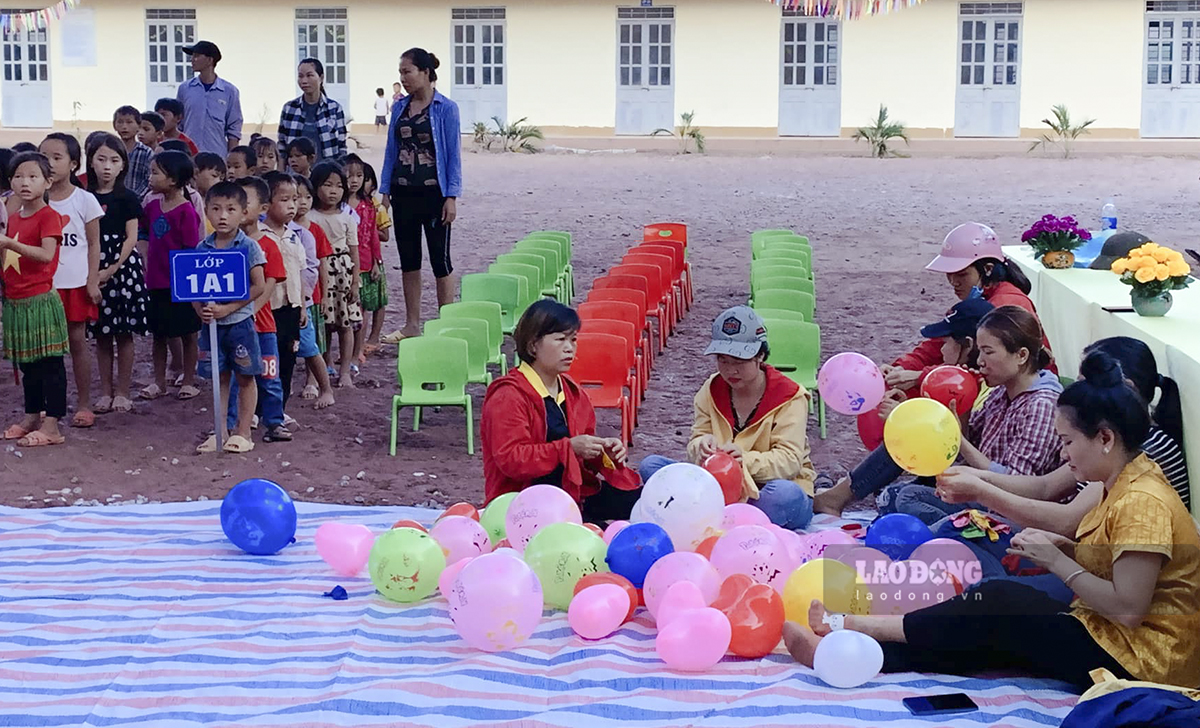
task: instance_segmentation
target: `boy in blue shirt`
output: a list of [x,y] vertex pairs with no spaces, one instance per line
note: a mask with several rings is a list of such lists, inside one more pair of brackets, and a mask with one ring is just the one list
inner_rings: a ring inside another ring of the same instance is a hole
[[[222,412],[228,408],[231,380],[236,377],[238,388],[238,419],[232,436],[223,437],[225,452],[244,453],[253,450],[254,445],[250,438],[251,425],[257,401],[256,376],[262,372],[261,353],[253,319],[254,311],[252,302],[262,295],[265,285],[263,270],[266,259],[261,247],[241,230],[241,225],[248,213],[248,198],[243,188],[232,182],[220,182],[211,187],[205,197],[206,215],[215,232],[200,242],[195,250],[242,250],[246,256],[250,283],[249,299],[225,303],[193,304],[205,326],[215,319],[218,330],[218,352],[210,352],[209,335],[201,333],[200,364],[211,371],[212,358],[216,358],[216,369],[220,377]],[[198,447],[198,452],[215,452],[216,440],[214,435]]]

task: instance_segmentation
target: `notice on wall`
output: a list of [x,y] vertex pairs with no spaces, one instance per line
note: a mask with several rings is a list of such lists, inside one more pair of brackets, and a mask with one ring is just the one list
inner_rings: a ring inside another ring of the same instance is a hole
[[77,8],[65,15],[58,23],[59,44],[62,48],[62,64],[68,67],[93,67],[97,65],[96,54],[96,31],[94,10],[89,8]]

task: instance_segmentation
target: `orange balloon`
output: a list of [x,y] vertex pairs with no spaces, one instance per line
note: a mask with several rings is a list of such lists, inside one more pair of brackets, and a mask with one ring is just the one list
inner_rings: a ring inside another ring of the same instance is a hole
[[715,477],[722,490],[726,505],[740,502],[743,494],[743,477],[741,464],[726,452],[716,452],[704,460],[702,467]]
[[695,551],[707,559],[711,559],[712,551],[720,536],[712,536],[700,542]]
[[583,589],[600,584],[612,584],[622,587],[629,597],[630,603],[629,610],[623,622],[629,621],[633,616],[634,612],[640,601],[640,590],[636,589],[628,579],[618,574],[610,572],[595,572],[585,576],[577,582],[574,591],[575,595],[579,594]]
[[741,574],[733,574],[723,582],[717,599],[712,606],[727,616],[733,629],[729,652],[742,657],[759,658],[771,653],[779,643],[785,618],[783,599],[775,589],[765,584],[756,583],[748,576]]
[[418,529],[422,532],[428,532],[426,528],[421,524],[414,520],[408,519],[402,519],[397,521],[392,525],[392,529],[405,527]]
[[478,522],[480,518],[478,511],[473,505],[465,502],[459,502],[449,507],[439,515],[437,521],[447,516],[464,516],[472,519]]
[[511,548],[511,544],[507,538],[503,539],[495,545],[495,549],[506,548]]

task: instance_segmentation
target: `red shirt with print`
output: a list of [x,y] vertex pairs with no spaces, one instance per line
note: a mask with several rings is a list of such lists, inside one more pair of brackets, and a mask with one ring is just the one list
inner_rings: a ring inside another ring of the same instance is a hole
[[[309,230],[313,235],[315,240],[316,254],[319,260],[333,255],[333,250],[331,244],[328,239],[323,230],[319,225],[314,222],[309,224]],[[312,296],[314,305],[318,305],[322,303],[323,299],[323,294],[319,275]]]
[[[286,270],[283,258],[276,243],[270,236],[265,235],[257,239],[266,257],[263,273],[265,279],[274,279],[277,283],[286,279]],[[257,333],[276,333],[276,322],[269,301],[254,314],[255,329]]]
[[58,266],[62,232],[62,218],[48,203],[32,215],[25,217],[19,209],[10,215],[7,226],[7,236],[25,245],[40,247],[43,238],[53,237],[57,240],[52,259],[48,262],[38,262],[11,249],[0,251],[0,275],[3,281],[5,298],[12,300],[32,298],[53,291],[53,279]]

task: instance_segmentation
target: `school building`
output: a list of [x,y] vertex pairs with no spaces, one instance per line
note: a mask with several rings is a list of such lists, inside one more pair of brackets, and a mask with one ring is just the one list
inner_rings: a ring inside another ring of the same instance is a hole
[[1001,2],[887,0],[896,7],[886,14],[852,19],[806,16],[804,0],[793,10],[762,0],[502,0],[486,6],[447,0],[344,0],[315,5],[307,0],[88,0],[43,30],[4,30],[0,122],[5,127],[93,128],[108,121],[115,106],[128,103],[149,107],[191,74],[181,47],[200,39],[215,41],[224,55],[217,72],[240,87],[246,132],[274,130],[282,103],[296,95],[296,60],[313,54],[326,62],[328,92],[344,103],[356,124],[371,124],[377,86],[390,97],[400,52],[421,45],[443,59],[438,88],[461,104],[465,132],[478,120],[526,118],[549,134],[590,136],[641,135],[676,124],[680,112],[694,111],[696,124],[713,137],[848,136],[884,105],[918,137],[1036,137],[1053,104],[1066,104],[1075,119],[1096,118],[1090,136],[1105,138],[1200,137],[1200,0],[1032,0]]

